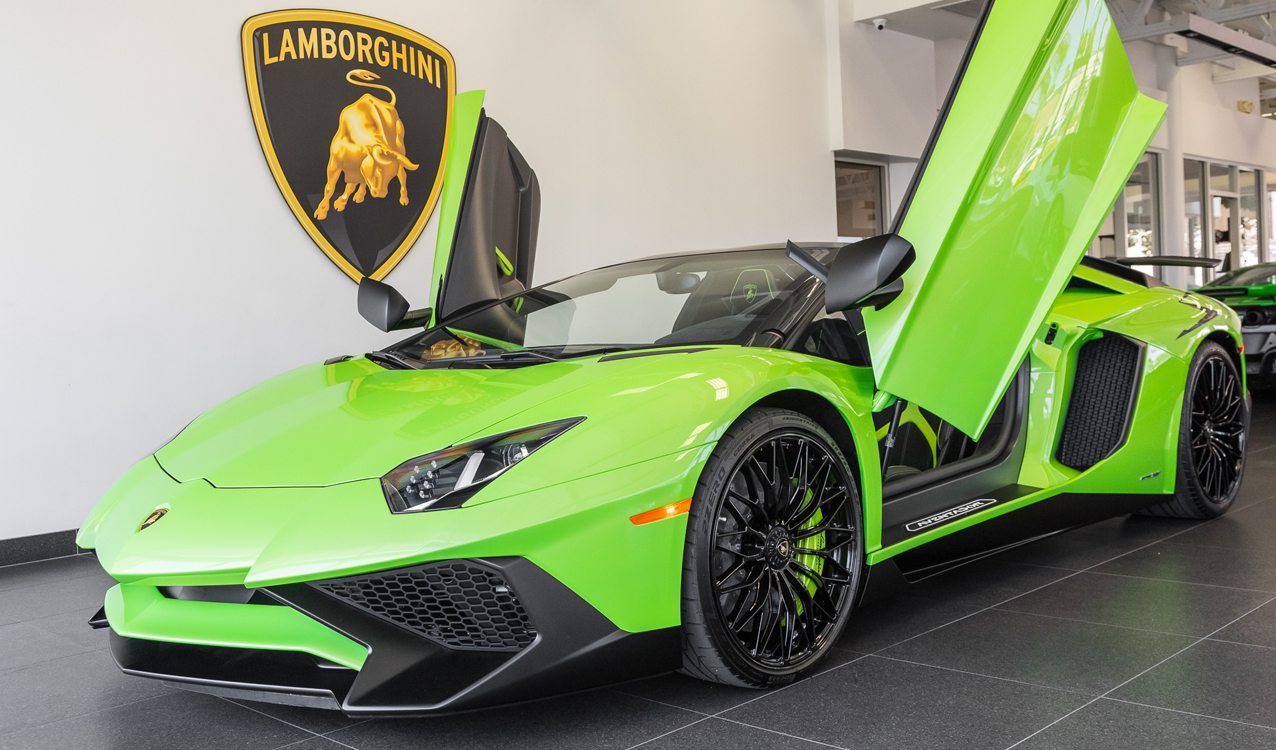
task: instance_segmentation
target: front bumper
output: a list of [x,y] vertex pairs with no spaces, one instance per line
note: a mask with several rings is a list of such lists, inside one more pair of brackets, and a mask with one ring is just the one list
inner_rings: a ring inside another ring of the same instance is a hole
[[[563,584],[527,559],[514,557],[445,561],[339,579],[273,586],[259,590],[273,602],[184,601],[159,593],[138,611],[130,611],[130,603],[142,597],[110,595],[106,615],[113,629],[110,648],[125,673],[159,679],[190,689],[253,700],[338,709],[350,715],[446,713],[524,701],[672,671],[681,663],[680,629],[674,627],[626,633]],[[286,622],[293,618],[294,639],[269,647],[249,647],[244,632],[271,633],[265,621]],[[201,607],[220,618],[225,631],[240,631],[242,644],[207,628],[210,619],[174,617],[171,613]],[[130,636],[149,612],[150,619],[168,622],[164,640]],[[404,594],[403,580],[418,587]]]

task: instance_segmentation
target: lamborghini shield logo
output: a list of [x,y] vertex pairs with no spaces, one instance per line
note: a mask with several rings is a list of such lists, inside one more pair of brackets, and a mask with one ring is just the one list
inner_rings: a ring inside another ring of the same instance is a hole
[[440,194],[455,91],[453,57],[443,46],[413,31],[385,21],[350,13],[318,10],[284,10],[253,16],[242,27],[242,46],[249,103],[264,154],[279,189],[296,218],[320,249],[356,283],[365,276],[380,280],[406,255],[431,215]]

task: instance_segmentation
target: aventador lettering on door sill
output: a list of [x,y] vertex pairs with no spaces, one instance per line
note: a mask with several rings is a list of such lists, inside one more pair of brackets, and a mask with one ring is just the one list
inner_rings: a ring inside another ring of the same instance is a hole
[[995,499],[977,499],[928,517],[905,524],[905,530],[914,533],[926,530],[935,526],[952,520],[996,503]]
[[336,11],[292,10],[255,15],[244,24],[242,39],[246,83],[255,126],[271,173],[296,219],[329,259],[356,282],[366,276],[380,280],[405,256],[428,220],[440,194],[455,91],[453,56],[438,43],[409,29],[374,18]]

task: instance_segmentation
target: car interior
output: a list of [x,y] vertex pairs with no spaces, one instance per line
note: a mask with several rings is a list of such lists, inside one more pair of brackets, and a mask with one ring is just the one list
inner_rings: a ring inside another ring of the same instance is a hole
[[[902,405],[893,443],[889,448],[883,474],[884,483],[890,485],[927,472],[969,461],[973,468],[1001,445],[1001,437],[1011,425],[1006,418],[1009,393],[1002,399],[980,440],[975,440],[935,415],[911,403]],[[858,309],[821,315],[808,326],[795,347],[797,351],[855,366],[870,366],[871,360],[862,314]],[[879,443],[885,442],[889,432],[894,410],[887,409],[873,414]]]

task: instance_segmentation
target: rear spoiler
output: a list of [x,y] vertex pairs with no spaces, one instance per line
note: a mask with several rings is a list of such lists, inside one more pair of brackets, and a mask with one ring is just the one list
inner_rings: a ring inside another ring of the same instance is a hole
[[1103,259],[1128,267],[1147,266],[1176,267],[1212,268],[1216,269],[1221,266],[1223,259],[1219,258],[1209,258],[1182,256],[1144,256],[1142,257],[1107,257]]

